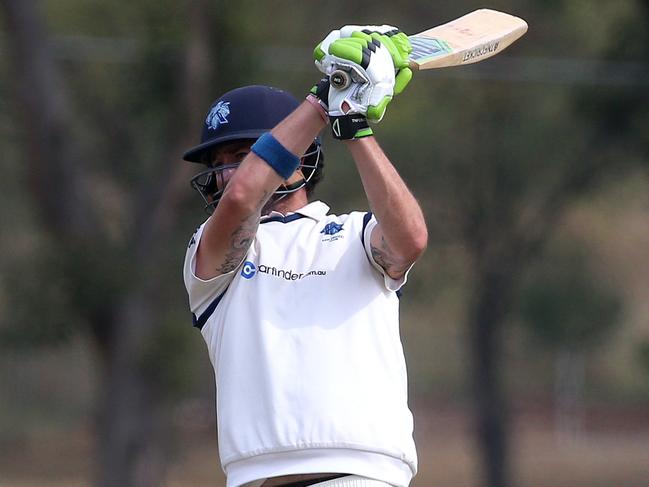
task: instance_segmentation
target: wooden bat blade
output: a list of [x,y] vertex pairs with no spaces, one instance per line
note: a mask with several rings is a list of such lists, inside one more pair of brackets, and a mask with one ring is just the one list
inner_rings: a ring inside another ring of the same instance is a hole
[[450,22],[408,37],[414,49],[410,56],[410,67],[414,70],[422,70],[467,64],[481,61],[499,53],[527,32],[528,25],[523,19],[501,12],[489,9],[479,9]]

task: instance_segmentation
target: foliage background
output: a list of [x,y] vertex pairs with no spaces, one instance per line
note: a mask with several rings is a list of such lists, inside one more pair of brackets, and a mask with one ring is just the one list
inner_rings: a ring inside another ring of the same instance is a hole
[[[312,47],[331,29],[347,23],[391,23],[412,34],[484,6],[478,2],[327,2],[192,1],[2,0],[0,12],[0,221],[0,485],[211,485],[222,481],[216,451],[212,370],[199,333],[192,329],[180,272],[186,241],[204,216],[187,182],[194,169],[180,159],[183,150],[197,141],[205,109],[222,92],[243,84],[270,84],[303,94],[319,76],[310,60]],[[429,224],[429,250],[413,271],[402,306],[402,329],[422,468],[413,486],[439,485],[646,485],[649,426],[649,206],[647,175],[649,156],[649,1],[495,0],[488,6],[522,16],[531,26],[527,35],[502,55],[478,65],[419,73],[375,132],[422,204]],[[343,149],[325,133],[326,177],[316,194],[339,213],[367,206],[352,162]],[[30,6],[43,28],[17,44],[25,24],[16,29],[13,12]]]

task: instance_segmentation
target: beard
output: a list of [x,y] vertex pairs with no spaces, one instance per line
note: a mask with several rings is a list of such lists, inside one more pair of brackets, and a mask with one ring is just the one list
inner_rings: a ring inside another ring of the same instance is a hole
[[306,181],[302,179],[288,186],[282,185],[277,189],[282,190],[292,190],[294,186],[296,190],[281,194],[273,193],[270,198],[263,206],[261,212],[261,216],[267,215],[272,211],[277,211],[284,214],[288,211],[293,211],[287,207],[288,200],[299,191],[303,190]]

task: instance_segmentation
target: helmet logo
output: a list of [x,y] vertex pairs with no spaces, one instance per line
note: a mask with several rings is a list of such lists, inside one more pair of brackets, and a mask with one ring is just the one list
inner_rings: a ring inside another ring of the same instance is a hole
[[212,108],[206,118],[205,122],[209,129],[215,130],[222,124],[228,123],[227,117],[229,116],[230,112],[230,107],[229,109],[230,102],[220,101]]

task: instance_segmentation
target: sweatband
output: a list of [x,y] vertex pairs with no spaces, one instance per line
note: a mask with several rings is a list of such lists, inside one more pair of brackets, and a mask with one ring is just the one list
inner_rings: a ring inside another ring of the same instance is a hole
[[270,166],[285,180],[286,180],[293,174],[300,164],[300,158],[288,150],[278,141],[274,138],[270,132],[265,132],[251,147],[251,151],[266,162]]

